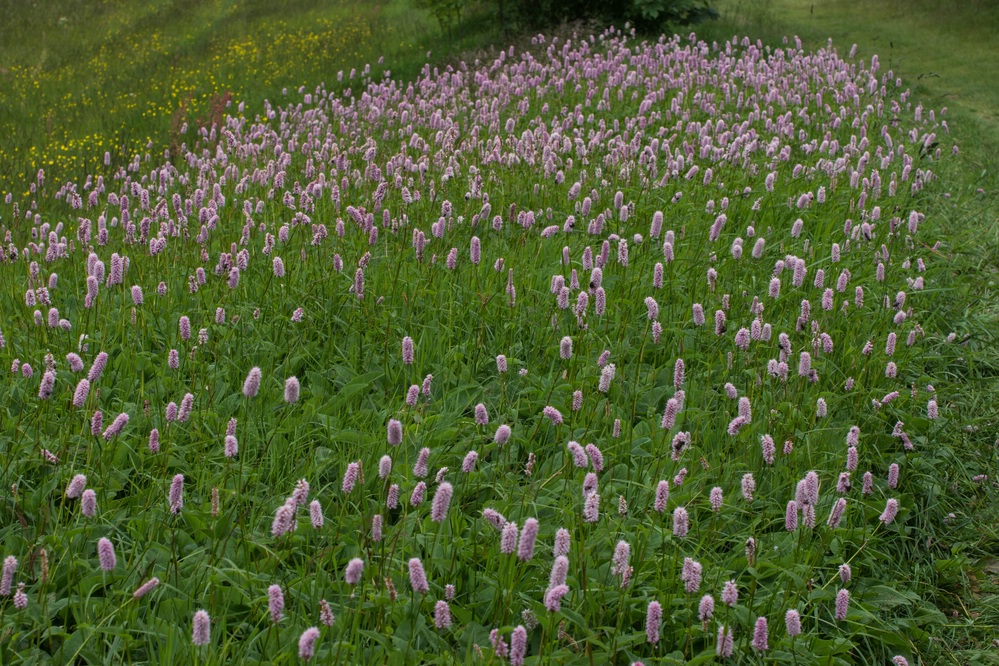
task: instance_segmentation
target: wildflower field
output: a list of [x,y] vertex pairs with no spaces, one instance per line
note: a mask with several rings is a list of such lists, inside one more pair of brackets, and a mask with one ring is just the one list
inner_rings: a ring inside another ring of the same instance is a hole
[[612,28],[600,35],[537,36],[531,45],[449,67],[428,66],[411,82],[365,68],[350,87],[298,86],[256,107],[232,100],[218,125],[200,127],[172,154],[138,152],[118,167],[66,182],[49,182],[40,170],[31,188],[0,201],[0,466],[3,476],[0,600],[0,663],[687,664],[937,664],[955,644],[986,663],[990,629],[954,619],[979,514],[992,509],[994,475],[952,407],[967,352],[946,307],[954,272],[940,174],[959,155],[944,108],[926,108],[876,56],[860,58],[849,44],[807,50],[793,38],[775,47],[743,37],[708,43],[693,35],[644,40]]
[[425,18],[398,0],[370,4],[345,0],[285,0],[281,2],[213,0],[47,0],[33,3],[10,2],[0,6],[0,128],[0,185],[7,190],[43,168],[53,178],[78,180],[103,169],[105,152],[111,167],[126,165],[135,152],[174,150],[194,139],[192,127],[220,122],[224,103],[234,98],[256,106],[286,86],[296,87],[305,81],[325,80],[340,87],[350,86],[350,71],[387,57],[395,73],[416,74],[428,49],[446,46],[429,31]]

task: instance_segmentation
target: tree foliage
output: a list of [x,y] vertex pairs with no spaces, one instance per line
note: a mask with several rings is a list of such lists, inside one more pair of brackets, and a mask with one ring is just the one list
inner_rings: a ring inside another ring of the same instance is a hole
[[660,30],[668,26],[687,25],[699,23],[717,16],[712,0],[497,0],[500,6],[500,17],[505,29],[541,29],[567,21],[580,20],[595,20],[602,23],[622,25],[627,21],[641,32]]
[[461,25],[467,8],[472,4],[471,0],[413,0],[413,6],[429,11],[440,26],[442,32],[450,38],[456,30],[460,32]]

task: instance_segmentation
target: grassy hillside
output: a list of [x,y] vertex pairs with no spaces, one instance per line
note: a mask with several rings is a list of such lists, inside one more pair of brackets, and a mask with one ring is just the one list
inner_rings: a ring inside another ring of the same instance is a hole
[[[0,131],[0,190],[23,185],[41,168],[58,181],[80,178],[102,166],[106,151],[115,167],[147,149],[161,157],[163,150],[193,139],[195,124],[219,119],[226,100],[235,99],[257,109],[265,98],[276,98],[285,89],[324,82],[337,87],[356,86],[367,65],[375,78],[390,70],[397,76],[414,76],[426,60],[427,51],[457,50],[462,43],[443,40],[429,17],[401,0],[382,2],[350,2],[343,0],[269,2],[262,0],[97,0],[86,2],[61,0],[25,2],[2,0],[0,4]],[[482,43],[485,27],[480,20],[465,31],[474,44]]]
[[[4,2],[0,50],[0,216],[0,663],[143,663],[616,664],[764,663],[803,665],[997,663],[997,320],[996,124],[989,52],[996,15],[986,4],[724,1],[722,20],[695,37],[631,38],[623,31],[520,37],[522,48],[489,48],[464,56],[403,2]],[[488,42],[483,14],[468,26],[466,48]],[[450,66],[425,66],[428,50],[446,50]]]

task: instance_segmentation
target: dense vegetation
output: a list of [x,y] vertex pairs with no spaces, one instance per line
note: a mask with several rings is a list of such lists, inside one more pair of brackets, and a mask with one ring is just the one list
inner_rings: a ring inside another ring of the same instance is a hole
[[[362,663],[690,663],[720,661],[777,663],[994,663],[999,591],[996,524],[997,268],[995,91],[975,84],[995,63],[968,64],[995,39],[989,7],[880,1],[811,8],[795,0],[720,1],[720,21],[699,25],[696,37],[652,38],[574,26],[456,57],[463,44],[484,45],[499,6],[476,5],[436,35],[406,3],[371,6],[332,1],[286,5],[118,1],[86,4],[8,5],[0,33],[0,122],[7,136],[0,163],[0,488],[0,663]],[[507,3],[502,14],[510,29],[534,25]]]
[[9,659],[286,661],[312,655],[359,662],[496,660],[684,661],[763,653],[780,662],[837,663],[918,655],[945,617],[916,581],[887,577],[896,560],[921,550],[927,523],[961,522],[952,507],[982,494],[984,470],[964,469],[939,438],[954,429],[934,370],[949,354],[957,336],[929,324],[947,264],[941,224],[920,211],[935,186],[935,165],[952,154],[945,117],[918,104],[878,62],[846,59],[833,50],[766,49],[743,38],[717,46],[678,38],[638,43],[620,32],[568,41],[536,39],[536,49],[441,72],[427,67],[412,85],[365,75],[356,91],[301,89],[251,115],[241,105],[172,163],[140,155],[111,176],[62,185],[50,195],[6,200],[7,226],[3,333],[11,372],[3,386],[5,473],[16,487],[3,540],[8,550],[4,626]]

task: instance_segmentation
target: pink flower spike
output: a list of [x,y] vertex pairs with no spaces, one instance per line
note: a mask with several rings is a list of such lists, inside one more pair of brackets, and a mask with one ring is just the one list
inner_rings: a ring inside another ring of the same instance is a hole
[[788,636],[793,638],[801,634],[801,626],[800,615],[798,611],[794,609],[786,611],[785,618],[785,623]]
[[77,474],[72,479],[68,485],[65,494],[66,497],[72,499],[78,498],[82,493],[86,486],[86,476],[82,474]]
[[647,608],[646,627],[646,631],[647,643],[656,644],[660,641],[660,635],[659,630],[662,619],[662,607],[660,603],[656,601],[650,601]]
[[515,628],[511,636],[510,653],[510,662],[511,666],[523,666],[526,655],[527,647],[527,631],[521,624]]
[[465,473],[471,473],[475,468],[476,462],[478,459],[478,453],[474,450],[468,452],[465,457],[462,464],[462,471]]
[[322,599],[320,602],[320,620],[324,625],[328,627],[332,626],[335,620],[334,615],[331,608],[326,600]]
[[450,627],[452,623],[452,619],[449,604],[444,600],[438,600],[435,605],[434,620],[435,626],[439,631]]
[[543,415],[551,421],[555,426],[563,424],[563,419],[562,415],[558,410],[551,406],[546,406],[543,410]]
[[897,486],[899,481],[899,466],[897,463],[893,463],[889,466],[888,481],[888,487],[894,490]]
[[395,419],[391,419],[388,423],[387,430],[387,440],[390,445],[397,446],[402,442],[403,436],[403,431],[401,422]]
[[569,555],[571,537],[569,531],[564,528],[559,528],[556,532],[554,543],[553,553],[554,557],[565,556]]
[[730,607],[734,607],[738,602],[738,598],[739,594],[737,585],[734,580],[730,580],[723,585],[722,600],[723,602]]
[[76,408],[82,408],[85,404],[89,393],[90,383],[86,378],[82,378],[78,383],[73,395],[72,405]]
[[139,599],[146,595],[158,586],[160,582],[157,577],[153,577],[144,583],[133,592],[133,599]]
[[482,426],[489,424],[489,416],[486,408],[483,403],[478,403],[474,409],[474,416],[476,424]]
[[537,520],[533,518],[528,518],[525,522],[519,536],[518,557],[521,561],[528,561],[533,558],[535,544],[539,529],[539,524]]
[[503,524],[501,529],[500,550],[501,554],[513,554],[517,549],[517,544],[519,536],[518,527],[515,522],[510,521]]
[[567,448],[572,456],[574,463],[577,468],[586,468],[588,461],[584,449],[580,446],[578,442],[571,441],[567,444]]
[[681,579],[685,584],[685,591],[689,594],[697,592],[700,585],[703,569],[700,563],[690,558],[684,558],[684,561],[681,573]]
[[591,443],[586,445],[585,451],[595,472],[602,472],[604,468],[604,459],[600,449]]
[[565,583],[569,567],[569,560],[564,554],[556,556],[551,570],[549,582],[549,587],[554,588]]
[[126,424],[129,422],[129,418],[128,414],[120,413],[102,434],[103,438],[109,442],[112,438],[121,433]]
[[300,391],[300,385],[299,380],[293,376],[286,379],[285,386],[284,399],[286,403],[292,404],[298,402]]
[[11,593],[14,575],[18,566],[18,560],[12,555],[6,557],[3,562],[2,577],[0,577],[0,596],[9,596]]
[[654,510],[659,513],[664,513],[667,507],[669,492],[669,481],[661,480],[657,487],[654,503]]
[[898,500],[894,498],[890,498],[887,502],[884,512],[881,515],[879,519],[885,525],[892,523],[895,519],[898,513],[899,508],[899,504]]
[[359,462],[351,462],[346,467],[342,481],[341,491],[345,494],[349,494],[353,490],[361,475],[361,470]]
[[391,457],[387,455],[383,455],[379,462],[379,478],[384,480],[390,475],[393,462]]
[[766,617],[759,617],[756,622],[754,630],[754,635],[751,646],[754,650],[761,651],[765,651],[769,650],[768,639],[768,625]]
[[716,655],[723,658],[728,658],[732,656],[734,645],[734,635],[732,629],[722,625],[718,628],[716,647]]
[[105,571],[110,571],[114,569],[116,564],[116,558],[113,545],[109,539],[101,537],[98,542],[98,555],[100,567]]
[[446,519],[448,510],[453,494],[453,486],[448,482],[443,482],[438,486],[433,499],[431,513],[431,520],[438,523],[443,523]]
[[848,611],[850,598],[849,591],[842,587],[837,593],[835,605],[835,621],[842,621],[846,619]]
[[251,398],[256,396],[259,390],[262,377],[261,371],[259,367],[254,367],[249,372],[244,382],[243,389],[244,396]]
[[272,623],[277,623],[283,618],[284,600],[282,589],[279,585],[275,584],[268,587],[268,607]]
[[702,622],[706,622],[713,617],[715,603],[714,598],[710,595],[704,595],[699,602],[699,609],[698,614],[699,618]]
[[409,575],[412,588],[415,592],[424,595],[429,591],[429,587],[422,563],[419,558],[411,558],[408,563]]
[[685,507],[676,507],[673,514],[673,534],[678,538],[684,538],[687,536],[689,529],[689,517]]
[[427,447],[422,447],[419,452],[416,463],[414,464],[413,473],[417,478],[425,478],[428,473],[428,463],[431,450]]
[[238,441],[236,437],[232,435],[226,435],[224,442],[224,455],[228,458],[235,457],[238,453]]
[[[543,600],[547,611],[553,613],[561,611],[561,601],[569,592],[569,587],[562,582],[551,587],[546,592]],[[567,560],[563,556],[562,560]],[[559,566],[557,561],[556,566]],[[553,577],[555,572],[553,571]]]
[[299,657],[304,661],[308,661],[314,656],[315,650],[315,645],[320,635],[319,629],[315,627],[310,627],[301,634],[299,641]]
[[313,528],[318,530],[322,528],[324,524],[324,518],[321,505],[318,500],[314,500],[310,503],[309,508],[310,518]]
[[106,366],[108,359],[108,354],[102,351],[95,357],[87,378],[92,386],[101,376]]
[[503,424],[498,427],[494,437],[494,441],[501,446],[505,444],[509,441],[511,434],[511,430],[510,426]]
[[193,620],[192,643],[196,646],[200,646],[207,645],[210,641],[210,618],[207,612],[203,610],[199,610],[194,615]]
[[181,474],[176,474],[172,480],[168,496],[170,511],[174,514],[179,514],[183,506],[183,492],[184,476]]
[[344,577],[346,582],[350,585],[356,585],[361,581],[364,564],[363,560],[359,558],[353,558],[348,563],[345,569]]
[[94,490],[91,489],[87,489],[82,492],[80,507],[81,512],[85,517],[90,518],[94,516],[96,512],[96,494]]
[[596,523],[599,519],[599,511],[600,497],[598,493],[595,492],[591,492],[586,495],[584,502],[584,512],[583,510],[584,521],[590,523]]

